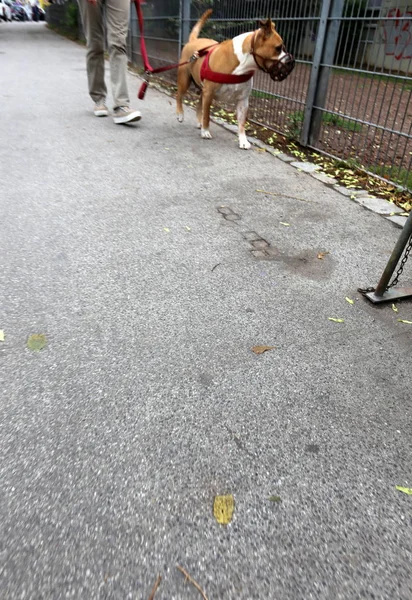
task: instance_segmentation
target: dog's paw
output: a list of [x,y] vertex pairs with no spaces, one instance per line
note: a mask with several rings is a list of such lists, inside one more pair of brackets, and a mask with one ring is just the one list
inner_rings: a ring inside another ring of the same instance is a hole
[[242,149],[250,149],[251,145],[248,141],[245,136],[243,137],[239,137],[239,148]]
[[202,126],[200,122],[198,122],[196,126],[197,129],[201,129]]
[[212,135],[211,135],[209,130],[201,128],[201,137],[204,139],[212,139]]
[[179,123],[182,123],[184,120],[184,114],[182,113],[178,113],[177,115],[177,119]]

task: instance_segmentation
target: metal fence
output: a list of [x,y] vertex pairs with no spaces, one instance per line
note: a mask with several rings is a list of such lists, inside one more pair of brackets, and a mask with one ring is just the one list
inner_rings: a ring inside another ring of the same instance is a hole
[[[412,191],[412,5],[408,9],[407,0],[154,0],[143,5],[146,46],[153,66],[177,62],[181,48],[198,16],[209,7],[213,9],[212,17],[204,28],[204,35],[219,41],[256,28],[258,19],[272,17],[289,50],[297,60],[296,68],[290,77],[281,83],[273,83],[268,76],[260,72],[256,74],[250,102],[249,120],[269,128],[314,149],[336,158],[341,158]],[[131,61],[141,66],[139,34],[135,11],[132,5],[129,50]]]

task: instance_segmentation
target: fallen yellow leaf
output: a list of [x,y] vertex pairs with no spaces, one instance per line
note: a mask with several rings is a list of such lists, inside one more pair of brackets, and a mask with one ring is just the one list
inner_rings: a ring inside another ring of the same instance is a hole
[[317,258],[321,260],[327,255],[330,253],[327,251],[324,252],[320,252],[317,254]]
[[42,334],[33,334],[28,337],[27,343],[27,347],[31,350],[35,351],[39,351],[45,347],[47,343],[46,335]]
[[353,305],[354,303],[354,301],[348,297],[345,298],[345,299],[349,304]]
[[408,488],[400,486],[396,486],[396,488],[397,490],[402,492],[408,495],[412,495],[412,488]]
[[412,321],[408,320],[398,319],[398,323],[399,322],[407,324],[412,324]]
[[231,522],[235,506],[234,499],[233,495],[226,495],[222,496],[216,496],[214,500],[213,510],[214,516],[216,520],[219,524],[226,525]]
[[392,304],[392,310],[397,313],[398,311],[398,309],[396,305],[394,304]]
[[288,223],[284,222],[280,222],[280,224],[284,225],[284,226],[288,227],[291,225]]
[[162,229],[166,232],[170,232],[170,229],[166,227],[165,227]]
[[4,330],[0,330],[0,341],[5,341],[5,337]]
[[185,226],[185,228],[187,231],[191,231],[191,228],[189,226]]
[[329,317],[328,320],[338,323],[343,323],[344,321],[344,319],[334,318]]
[[252,347],[252,351],[256,354],[260,355],[261,354],[272,349],[274,349],[274,346],[260,345]]

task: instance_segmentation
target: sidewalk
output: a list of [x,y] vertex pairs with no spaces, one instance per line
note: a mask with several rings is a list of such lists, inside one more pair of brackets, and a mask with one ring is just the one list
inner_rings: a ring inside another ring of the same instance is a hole
[[[4,300],[0,326],[6,334],[0,348],[2,370],[0,432],[2,508],[1,590],[5,598],[148,599],[158,573],[163,577],[154,600],[198,599],[200,594],[175,567],[179,563],[204,590],[209,600],[276,600],[380,598],[390,600],[410,598],[412,581],[412,498],[395,490],[396,485],[412,487],[411,326],[397,320],[412,320],[412,303],[374,307],[358,295],[357,288],[376,284],[401,230],[311,177],[265,152],[238,150],[235,135],[212,123],[213,141],[200,140],[193,111],[187,108],[185,124],[177,123],[173,99],[149,88],[144,103],[135,99],[140,80],[130,74],[130,93],[144,117],[136,126],[116,126],[111,119],[94,119],[86,87],[85,49],[34,23],[0,24],[0,138],[1,282]],[[234,520],[225,528],[212,515],[215,495],[234,494]],[[26,349],[29,334],[46,334],[48,345],[38,353]],[[259,356],[250,351],[256,344],[275,347]],[[404,274],[405,286],[412,273],[408,263]],[[261,246],[272,256],[260,258]]]

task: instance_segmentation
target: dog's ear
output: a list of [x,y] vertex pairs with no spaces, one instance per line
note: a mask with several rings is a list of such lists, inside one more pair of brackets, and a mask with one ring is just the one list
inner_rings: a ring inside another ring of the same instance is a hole
[[269,36],[273,33],[274,25],[270,17],[268,19],[264,21],[260,21],[260,27],[263,33],[264,37],[268,37]]

